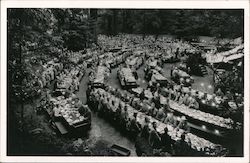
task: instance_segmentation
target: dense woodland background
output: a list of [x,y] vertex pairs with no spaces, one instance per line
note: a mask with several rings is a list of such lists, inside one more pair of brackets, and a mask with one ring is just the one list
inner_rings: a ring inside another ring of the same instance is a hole
[[8,49],[11,55],[17,44],[21,43],[30,46],[35,46],[40,48],[39,52],[43,53],[43,50],[49,50],[48,52],[56,52],[58,48],[67,48],[75,51],[84,49],[91,42],[96,42],[96,34],[100,34],[115,35],[120,33],[139,34],[152,34],[156,35],[165,34],[173,35],[181,37],[192,36],[209,36],[223,38],[235,38],[243,35],[243,19],[243,10],[193,10],[173,9],[169,10],[157,9],[104,9],[8,9]]

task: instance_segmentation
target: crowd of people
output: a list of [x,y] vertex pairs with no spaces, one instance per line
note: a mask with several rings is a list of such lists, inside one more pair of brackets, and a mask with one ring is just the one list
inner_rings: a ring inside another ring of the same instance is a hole
[[[89,120],[91,116],[88,106],[100,115],[108,119],[115,124],[123,131],[131,137],[136,139],[137,153],[140,156],[153,155],[165,155],[188,156],[197,154],[197,146],[192,145],[192,143],[197,143],[202,146],[198,153],[201,152],[215,155],[214,146],[206,140],[192,137],[195,141],[191,143],[190,136],[190,127],[188,124],[187,117],[191,117],[226,128],[232,128],[232,121],[228,117],[224,118],[201,111],[204,105],[214,107],[214,108],[227,110],[233,106],[230,102],[234,101],[236,96],[236,106],[243,106],[243,98],[242,94],[232,95],[229,91],[224,94],[220,88],[212,95],[195,90],[191,88],[192,77],[188,74],[189,70],[186,64],[183,61],[179,66],[172,69],[171,74],[172,78],[180,80],[175,83],[168,83],[163,87],[156,78],[157,74],[162,75],[163,60],[161,57],[184,58],[190,53],[194,53],[197,49],[185,41],[171,38],[159,37],[157,40],[150,36],[145,37],[130,35],[118,35],[113,37],[101,35],[98,38],[98,44],[92,49],[76,53],[72,52],[67,52],[58,58],[43,64],[43,73],[37,80],[41,89],[49,88],[53,83],[53,91],[59,91],[60,95],[52,97],[51,93],[47,94],[47,98],[51,106],[46,108],[51,114],[52,120],[62,116],[69,125]],[[124,66],[119,65],[124,63],[125,67],[131,70],[129,74],[123,73],[123,77],[129,79],[132,77],[138,78],[136,69],[143,64],[145,58],[146,60],[146,75],[150,74],[148,86],[136,95],[130,89],[130,92],[114,89],[106,84],[112,68],[118,65],[118,72],[120,72]],[[87,106],[82,104],[80,100],[75,96],[74,92],[78,90],[81,78],[87,69],[90,64],[90,72],[88,75],[89,83],[87,91]],[[169,127],[160,128],[162,132],[158,132],[159,124],[170,125],[178,135],[175,141],[173,141],[174,134],[170,135]],[[101,84],[103,89],[95,89],[95,83]],[[187,116],[175,116],[175,110]],[[118,52],[109,52],[113,50],[118,48]],[[191,84],[187,88],[186,82]],[[150,97],[147,96],[150,92]],[[140,119],[140,124],[137,120]]]
[[[116,89],[108,86],[104,89],[95,89],[90,86],[88,91],[89,95],[88,105],[101,116],[112,122],[112,124],[117,126],[122,132],[127,132],[124,134],[127,134],[135,140],[136,138],[137,153],[139,156],[144,155],[152,156],[153,155],[161,155],[165,156],[167,155],[186,156],[192,154],[194,155],[200,153],[195,146],[190,144],[194,143],[197,138],[190,137],[189,133],[190,129],[187,123],[185,116],[179,117],[176,118],[170,111],[164,119],[162,114],[165,114],[165,108],[161,107],[162,108],[156,109],[152,104],[152,109],[157,112],[152,114],[150,112],[146,112],[143,105],[148,102],[144,101],[141,103],[139,99],[139,107],[138,104],[138,98],[135,102],[133,96],[128,96],[128,93],[122,93]],[[207,142],[206,140],[202,139],[198,141],[203,141]],[[167,131],[170,127],[172,131]],[[185,145],[181,148],[180,144]]]

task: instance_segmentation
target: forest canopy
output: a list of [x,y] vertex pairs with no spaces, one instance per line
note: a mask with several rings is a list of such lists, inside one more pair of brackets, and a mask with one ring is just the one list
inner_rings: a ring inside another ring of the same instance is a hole
[[60,49],[65,48],[76,51],[81,50],[89,46],[89,43],[96,42],[96,35],[99,34],[115,35],[120,33],[139,34],[150,34],[159,35],[163,34],[174,35],[179,37],[194,36],[209,36],[221,38],[235,38],[241,36],[243,36],[244,18],[243,10],[215,10],[209,9],[205,10],[175,9],[8,9],[8,36],[9,50],[13,50],[14,46],[21,42],[27,44],[39,47],[48,52],[60,48]]

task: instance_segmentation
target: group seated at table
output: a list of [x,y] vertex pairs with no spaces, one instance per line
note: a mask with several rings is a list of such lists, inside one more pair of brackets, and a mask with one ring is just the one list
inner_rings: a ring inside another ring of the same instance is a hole
[[146,68],[148,69],[152,69],[157,67],[158,66],[162,67],[162,63],[160,59],[156,59],[155,57],[149,57],[151,58],[147,59],[145,63],[146,63]]
[[136,79],[138,78],[136,71],[134,71],[131,69],[127,67],[124,67],[120,66],[117,72],[117,76],[120,82],[121,86],[125,88],[128,87],[137,87],[137,83]]
[[160,71],[159,71],[155,69],[152,69],[150,70],[145,74],[145,78],[151,83],[153,84],[151,85],[155,85],[159,83],[162,86],[167,86],[170,82],[170,80],[169,80],[164,76],[163,75],[161,68]]
[[81,66],[77,66],[70,69],[63,69],[63,70],[56,78],[56,80],[54,90],[64,90],[73,92],[79,90],[79,88],[80,82],[84,73]]
[[111,70],[107,67],[101,64],[99,66],[95,68],[94,66],[93,70],[89,73],[89,84],[90,84],[97,87],[101,87],[107,82],[108,78],[109,75]]
[[[225,118],[212,114],[198,110],[196,109],[200,109],[198,101],[199,98],[204,98],[204,96],[200,95],[203,93],[196,91],[191,91],[191,88],[187,89],[185,89],[181,87],[174,89],[170,88],[166,88],[161,91],[165,97],[161,99],[164,100],[164,98],[169,99],[170,99],[171,103],[169,103],[171,108],[186,115],[195,119],[198,119],[205,122],[229,129],[233,129],[233,126],[235,122],[230,118]],[[217,99],[212,99],[215,100]]]
[[[72,135],[75,134],[80,134],[85,132],[90,128],[91,124],[91,112],[88,106],[87,105],[83,105],[82,103],[76,95],[71,93],[66,92],[62,92],[62,94],[58,96],[58,94],[53,94],[53,92],[47,96],[47,101],[49,105],[49,106],[44,107],[45,111],[47,112],[51,119],[52,126],[56,128],[60,131],[61,126],[56,126],[57,122],[61,122],[59,123],[64,126],[63,128]],[[82,133],[77,133],[80,131]]]
[[[158,109],[162,107],[163,106],[168,109],[165,110],[173,110],[183,114],[187,116],[201,121],[221,127],[228,129],[240,129],[240,123],[238,123],[234,122],[231,118],[225,118],[212,114],[198,110],[196,109],[199,109],[199,103],[197,102],[197,98],[195,95],[191,95],[191,93],[182,93],[174,89],[171,94],[171,88],[169,89],[170,91],[167,95],[162,88],[161,90],[158,84],[158,89],[154,90],[154,92],[151,92],[150,89],[145,90],[141,88],[132,89],[131,92],[135,94],[138,98],[138,100],[143,101],[141,104],[142,105],[148,102],[149,103],[154,103],[154,107],[158,108]],[[139,108],[141,107],[143,106],[139,106]],[[144,93],[146,92],[147,94]],[[144,109],[145,111],[145,106]]]
[[122,50],[118,52],[112,54],[112,56],[105,59],[106,61],[104,62],[107,62],[110,66],[112,68],[117,66],[124,62],[125,62],[126,58],[130,56],[131,56],[132,53],[131,50],[127,49],[127,50],[125,49],[123,50]]
[[165,88],[162,89],[162,93],[164,94],[171,99],[177,101],[181,104],[183,103],[182,100],[185,96],[191,99],[191,96],[195,101],[194,100],[195,105],[193,107],[188,105],[186,105],[192,108],[197,109],[198,109],[205,112],[221,116],[226,118],[231,117],[237,116],[238,114],[236,113],[242,112],[243,104],[243,98],[241,94],[235,94],[236,98],[236,102],[235,99],[234,101],[233,94],[228,91],[227,91],[225,95],[224,94],[221,90],[222,89],[218,89],[215,94],[210,94],[195,90],[190,87],[185,87],[182,85],[176,85],[172,87],[174,88],[169,87]]
[[53,61],[55,60],[51,60],[51,61],[43,65],[43,67],[44,71],[42,72],[41,76],[38,76],[38,81],[41,88],[43,88],[49,85],[63,69],[63,64],[62,64],[58,62]]
[[[189,131],[185,117],[179,118],[176,120],[173,115],[174,114],[169,113],[164,116],[165,112],[164,108],[157,109],[156,107],[152,106],[152,108],[145,112],[137,107],[133,97],[128,98],[128,102],[123,101],[123,99],[116,96],[113,94],[122,94],[115,91],[118,91],[109,87],[106,87],[106,90],[100,89],[95,89],[90,92],[90,100],[87,102],[91,109],[98,112],[100,116],[108,119],[116,124],[118,128],[124,131],[127,131],[128,134],[136,140],[137,148],[142,147],[140,144],[146,145],[147,149],[152,149],[152,150],[145,152],[141,149],[138,151],[139,155],[146,155],[152,151],[159,151],[153,154],[157,155],[156,153],[165,155],[167,153],[173,155],[179,156],[198,155],[206,155],[215,156],[223,154],[222,151],[226,151],[220,145],[212,143],[189,132]],[[180,144],[184,143],[186,148],[180,148]],[[165,141],[170,140],[167,142]]]
[[186,72],[182,70],[177,67],[175,67],[171,69],[171,79],[178,84],[182,84],[186,86],[191,86],[194,81],[194,79]]
[[143,64],[144,60],[143,61],[143,56],[137,56],[131,55],[133,56],[128,57],[125,62],[126,62],[126,63],[130,68],[137,69]]

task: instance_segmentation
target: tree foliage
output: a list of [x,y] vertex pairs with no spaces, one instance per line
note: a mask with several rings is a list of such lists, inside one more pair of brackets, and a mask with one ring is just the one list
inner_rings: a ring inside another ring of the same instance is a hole
[[[243,10],[214,10],[210,9],[206,10],[168,9],[170,10],[156,9],[115,9],[117,10],[109,9],[103,9],[99,10],[99,14],[98,23],[99,33],[106,34],[126,33],[143,34],[168,34],[180,36],[208,36],[225,38],[233,38],[238,37],[243,35],[243,25],[244,19],[243,14]],[[112,25],[116,21],[116,26]]]

